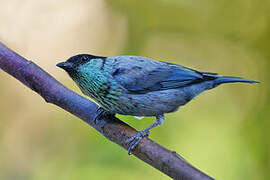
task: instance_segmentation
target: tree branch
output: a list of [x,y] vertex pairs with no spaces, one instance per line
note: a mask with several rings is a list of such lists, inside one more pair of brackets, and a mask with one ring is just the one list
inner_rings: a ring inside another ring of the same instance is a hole
[[[0,43],[0,68],[10,74],[44,98],[46,102],[54,104],[62,108],[78,117],[97,130],[108,139],[126,149],[129,148],[125,142],[128,138],[134,135],[137,131],[115,117],[105,117],[96,124],[93,120],[96,114],[98,107],[96,104],[72,91],[67,88],[34,63],[25,59]],[[192,166],[179,155],[175,152],[165,148],[146,137],[140,141],[137,147],[133,151],[133,155],[171,177],[175,179],[188,180],[211,180],[213,179]]]

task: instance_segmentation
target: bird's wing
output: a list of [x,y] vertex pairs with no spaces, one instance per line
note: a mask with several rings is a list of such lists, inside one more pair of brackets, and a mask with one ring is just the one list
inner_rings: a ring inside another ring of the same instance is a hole
[[196,83],[201,82],[206,79],[204,79],[204,74],[194,70],[178,65],[159,61],[155,61],[148,58],[135,56],[120,56],[116,57],[112,57],[106,59],[107,63],[109,63],[113,70],[111,73],[113,79],[118,83],[128,90],[129,93],[138,94],[142,94],[147,93],[152,91],[156,91],[177,88],[184,87]]

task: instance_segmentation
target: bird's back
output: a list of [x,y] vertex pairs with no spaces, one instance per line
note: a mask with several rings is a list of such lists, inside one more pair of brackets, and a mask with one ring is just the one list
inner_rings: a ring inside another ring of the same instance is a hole
[[189,85],[201,82],[207,79],[212,79],[216,77],[212,75],[204,74],[200,72],[175,64],[158,61],[153,60],[148,58],[135,56],[118,56],[116,57],[110,57],[106,59],[106,64],[111,70],[111,74],[112,78],[124,87],[129,93],[134,94],[142,94],[154,91],[158,91],[170,89],[180,88]]
[[178,107],[185,104],[198,94],[211,86],[211,83],[205,83],[204,87],[198,84],[217,78],[215,73],[203,73],[175,64],[158,61],[143,57],[133,56],[118,56],[116,57],[110,57],[105,60],[104,71],[109,72],[110,78],[123,88],[122,95],[119,96],[118,102],[120,109],[117,113],[141,116],[151,116],[163,113],[171,112],[177,110]]

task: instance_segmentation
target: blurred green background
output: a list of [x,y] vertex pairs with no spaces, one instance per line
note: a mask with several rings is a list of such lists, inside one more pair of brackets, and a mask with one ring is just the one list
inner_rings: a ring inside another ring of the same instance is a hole
[[[55,64],[75,54],[84,53],[107,56],[130,54],[150,57],[156,59],[180,64],[203,71],[219,72],[221,74],[245,77],[263,82],[257,85],[237,84],[225,85],[204,93],[175,113],[167,114],[164,125],[152,131],[151,138],[168,148],[176,151],[196,167],[217,179],[237,180],[242,179],[270,179],[270,151],[269,138],[270,134],[269,109],[270,100],[269,95],[270,23],[270,0],[238,0],[231,1],[223,0],[138,0],[134,1],[120,0],[57,0],[38,1],[34,0],[0,0],[0,41],[27,58],[35,62],[63,83],[75,91],[81,93],[65,72],[57,68]],[[45,103],[39,96],[5,73],[0,70],[0,179],[40,180],[55,179],[61,180],[90,179],[143,179],[156,180],[170,179],[158,171],[132,156],[128,156],[125,150],[107,140],[98,133],[76,117],[53,105]],[[123,120],[137,129],[145,128],[153,122],[154,118],[146,118],[141,121],[129,116],[118,116]]]

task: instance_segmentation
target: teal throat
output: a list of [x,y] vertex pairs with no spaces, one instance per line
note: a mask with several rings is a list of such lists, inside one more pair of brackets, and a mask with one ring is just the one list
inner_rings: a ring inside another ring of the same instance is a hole
[[73,77],[73,79],[84,94],[91,97],[93,99],[99,104],[107,111],[113,113],[115,113],[121,111],[121,108],[118,103],[119,97],[122,93],[122,91],[119,85],[114,81],[109,81],[108,77],[102,73],[92,73],[86,72],[84,73],[77,74]]

